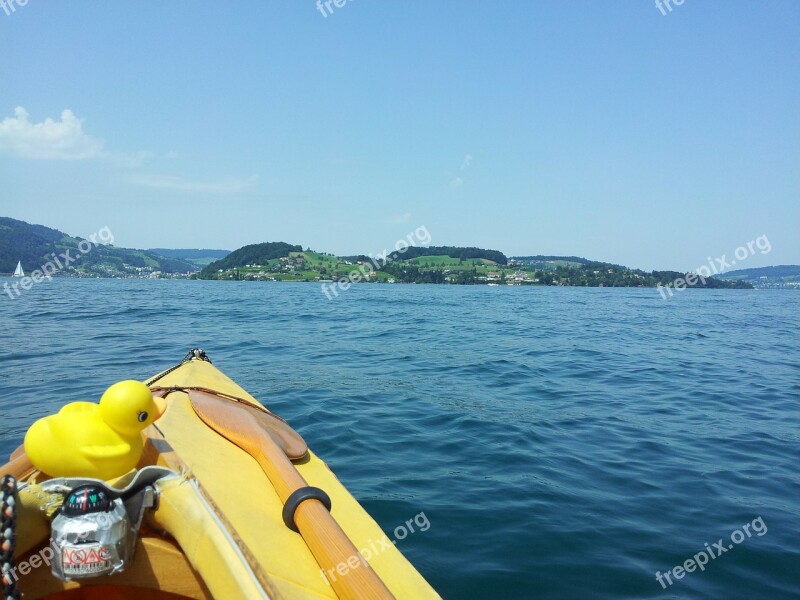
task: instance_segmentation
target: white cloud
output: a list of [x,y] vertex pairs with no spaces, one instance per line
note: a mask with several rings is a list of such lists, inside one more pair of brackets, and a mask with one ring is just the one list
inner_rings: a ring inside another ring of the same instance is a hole
[[122,168],[133,169],[138,168],[157,157],[152,151],[141,151],[133,153],[105,153],[104,156],[112,165]]
[[460,170],[463,171],[467,169],[470,165],[473,157],[471,155],[467,154],[464,158],[461,165]]
[[131,181],[135,184],[150,188],[199,193],[226,195],[240,193],[251,189],[257,184],[258,176],[253,175],[245,179],[230,179],[214,181],[194,181],[175,176],[150,174],[136,177]]
[[49,117],[39,123],[29,121],[29,113],[22,107],[17,107],[14,112],[14,117],[8,117],[0,122],[0,149],[20,157],[34,159],[76,160],[96,157],[102,153],[103,141],[92,137],[82,131],[82,121],[68,108],[62,112],[60,121],[55,121]]
[[[94,138],[83,131],[82,122],[70,109],[63,110],[59,121],[48,118],[41,122],[32,122],[24,107],[16,107],[13,117],[8,117],[0,121],[0,152],[30,159],[74,160],[96,158],[120,169],[139,169],[149,162],[158,159],[167,160],[179,157],[176,152],[170,151],[160,156],[150,151],[126,152],[106,151],[102,140]],[[229,195],[245,192],[256,186],[258,176],[210,181],[191,180],[176,176],[141,173],[128,181],[138,185],[151,188],[194,193]]]
[[449,182],[452,187],[460,187],[463,185],[464,181],[462,178],[458,177]]

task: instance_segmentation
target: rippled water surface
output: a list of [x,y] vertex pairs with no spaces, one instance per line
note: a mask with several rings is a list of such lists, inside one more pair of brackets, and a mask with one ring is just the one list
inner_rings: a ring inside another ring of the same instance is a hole
[[[800,598],[800,412],[800,293],[772,291],[685,291],[665,303],[655,290],[372,285],[355,286],[329,302],[315,284],[61,279],[40,283],[18,300],[0,297],[1,452],[9,454],[32,421],[75,399],[96,399],[111,382],[127,378],[143,379],[177,362],[192,345],[205,348],[216,365],[299,430],[390,536],[397,526],[423,511],[431,526],[398,542],[398,546],[445,598]],[[760,516],[766,527],[707,564],[663,589],[655,577],[690,558]]]

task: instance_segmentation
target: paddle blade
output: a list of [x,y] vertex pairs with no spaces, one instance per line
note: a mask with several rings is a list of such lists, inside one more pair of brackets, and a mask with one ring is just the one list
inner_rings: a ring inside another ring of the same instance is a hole
[[245,403],[226,399],[204,391],[189,390],[190,401],[196,412],[204,421],[221,434],[243,448],[249,448],[242,443],[251,443],[259,435],[267,434],[290,460],[297,460],[306,456],[308,448],[303,438],[284,421],[266,411]]

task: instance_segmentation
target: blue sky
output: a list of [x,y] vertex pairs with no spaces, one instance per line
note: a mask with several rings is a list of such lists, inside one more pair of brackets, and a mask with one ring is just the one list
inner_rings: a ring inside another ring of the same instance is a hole
[[594,2],[350,0],[324,18],[313,0],[230,2],[109,2],[30,0],[9,14],[0,9],[0,214],[47,225],[84,237],[107,225],[123,247],[235,247],[262,241],[285,241],[339,254],[379,252],[424,224],[436,245],[475,245],[509,254],[570,254],[643,268],[692,269],[766,234],[772,252],[749,257],[743,267],[800,262],[800,34],[800,2],[686,0],[664,16],[651,0]]

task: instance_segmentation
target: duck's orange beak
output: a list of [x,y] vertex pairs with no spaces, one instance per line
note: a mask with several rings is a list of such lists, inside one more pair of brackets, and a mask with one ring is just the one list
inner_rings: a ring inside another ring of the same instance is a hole
[[156,416],[154,420],[156,420],[162,416],[166,410],[167,406],[165,399],[161,397],[154,397],[153,399],[156,409]]

